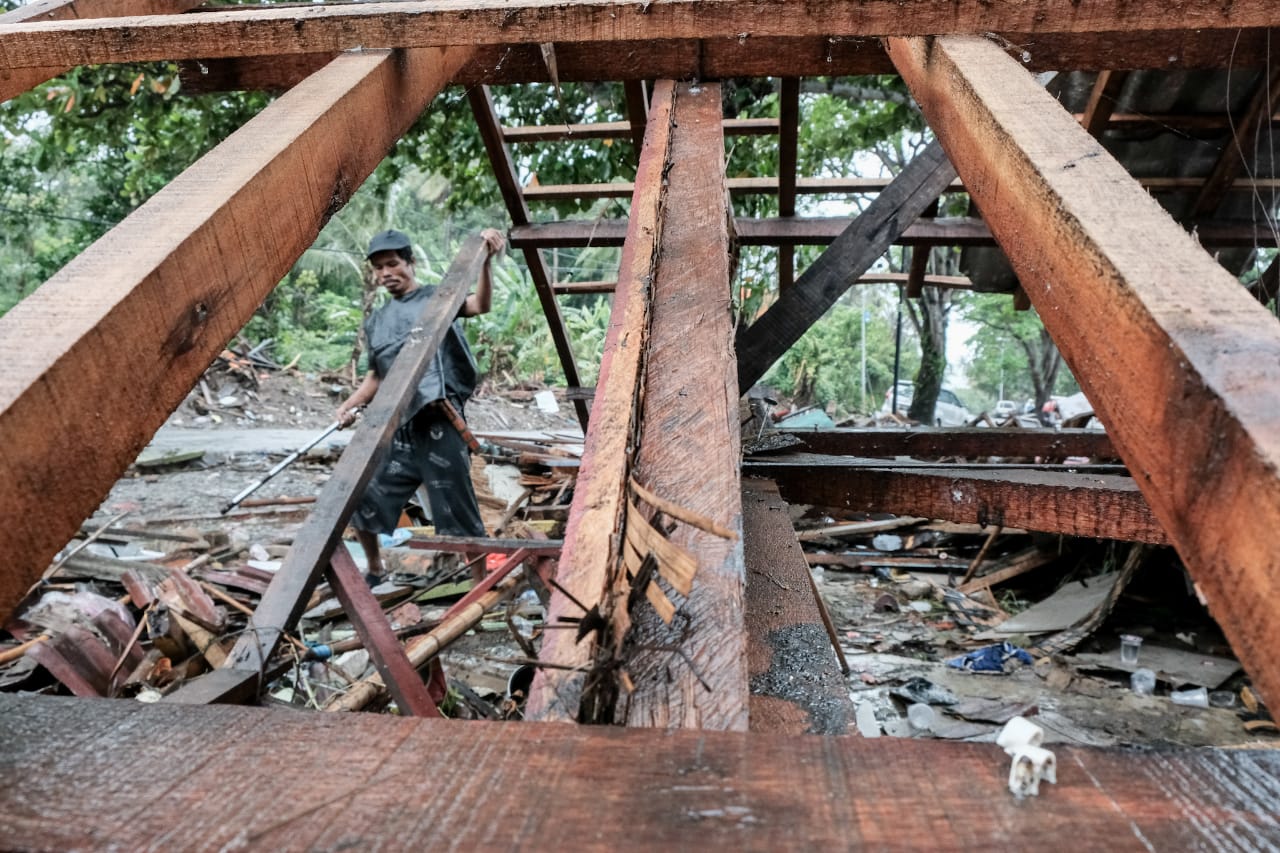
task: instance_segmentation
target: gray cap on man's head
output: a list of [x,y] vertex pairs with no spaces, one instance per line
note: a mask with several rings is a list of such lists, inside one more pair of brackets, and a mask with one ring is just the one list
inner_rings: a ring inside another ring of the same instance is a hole
[[390,229],[377,234],[371,239],[366,256],[367,259],[381,251],[395,251],[411,248],[411,242],[407,235],[398,230]]

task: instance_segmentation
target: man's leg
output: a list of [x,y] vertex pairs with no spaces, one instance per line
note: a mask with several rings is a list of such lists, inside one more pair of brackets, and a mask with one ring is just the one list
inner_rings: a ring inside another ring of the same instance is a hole
[[[421,475],[427,489],[433,522],[438,534],[469,537],[483,537],[487,535],[472,482],[470,451],[465,441],[445,415],[431,408],[420,427],[425,431],[425,452],[421,456]],[[472,578],[477,582],[484,577],[484,565],[478,562],[472,565]]]
[[393,533],[399,519],[403,506],[419,485],[413,438],[408,428],[400,428],[394,437],[385,460],[375,473],[353,515],[351,522],[367,559],[366,579],[373,585],[380,581],[384,573],[378,541],[378,533]]

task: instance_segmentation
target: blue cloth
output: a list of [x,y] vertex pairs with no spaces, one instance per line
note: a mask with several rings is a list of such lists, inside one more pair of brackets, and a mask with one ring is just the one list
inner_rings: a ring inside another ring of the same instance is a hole
[[1005,673],[1005,663],[1012,659],[1031,665],[1033,661],[1028,652],[1007,642],[1003,642],[979,649],[947,661],[949,667],[968,671]]

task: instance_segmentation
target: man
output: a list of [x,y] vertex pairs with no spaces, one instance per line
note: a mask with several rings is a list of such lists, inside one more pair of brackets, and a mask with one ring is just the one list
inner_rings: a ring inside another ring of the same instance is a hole
[[[367,580],[372,586],[380,582],[384,573],[377,534],[393,532],[404,504],[420,484],[426,484],[432,519],[438,534],[480,537],[486,535],[470,475],[470,449],[455,423],[477,384],[477,369],[459,322],[453,322],[438,351],[422,375],[404,422],[397,431],[386,458],[372,479],[351,521],[368,560]],[[371,401],[436,287],[417,284],[413,251],[408,236],[396,229],[375,234],[366,253],[377,283],[385,287],[393,299],[370,316],[365,325],[370,367],[361,384],[337,410],[337,421],[344,427],[354,423],[356,410]],[[501,233],[491,228],[482,232],[488,251],[475,291],[465,299],[459,317],[475,316],[490,311],[492,287],[490,259],[505,246]]]

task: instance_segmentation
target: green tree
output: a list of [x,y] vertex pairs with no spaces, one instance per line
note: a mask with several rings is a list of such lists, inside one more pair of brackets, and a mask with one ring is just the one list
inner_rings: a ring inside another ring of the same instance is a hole
[[974,294],[964,309],[966,318],[979,326],[972,340],[973,352],[970,375],[975,387],[996,397],[1003,391],[1006,399],[1033,398],[1037,412],[1054,393],[1076,391],[1074,379],[1065,368],[1060,353],[1034,310],[1016,311],[1008,294]]

